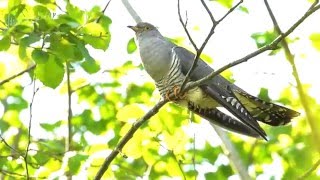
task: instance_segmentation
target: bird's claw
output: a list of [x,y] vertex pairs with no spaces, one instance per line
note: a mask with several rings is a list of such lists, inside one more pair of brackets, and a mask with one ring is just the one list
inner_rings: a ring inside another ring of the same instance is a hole
[[173,91],[174,99],[171,99],[170,96],[172,93],[172,91],[170,90],[167,91],[165,97],[166,99],[170,101],[175,100],[183,99],[186,98],[186,94],[185,93],[181,94],[180,92],[181,88],[178,86],[174,86]]

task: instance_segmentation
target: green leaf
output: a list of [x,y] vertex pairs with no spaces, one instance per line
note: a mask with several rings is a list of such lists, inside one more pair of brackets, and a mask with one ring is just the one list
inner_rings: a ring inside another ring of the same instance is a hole
[[93,48],[105,50],[108,48],[109,44],[108,37],[107,38],[103,37],[99,37],[98,35],[98,37],[90,35],[84,35],[83,38],[84,41],[92,46]]
[[127,105],[120,109],[119,110],[116,117],[120,121],[126,122],[135,121],[139,118],[144,114],[144,112],[141,107],[140,108],[138,104],[129,104],[131,105]]
[[34,0],[37,2],[43,4],[52,4],[53,2],[53,0]]
[[135,51],[136,51],[137,48],[134,38],[131,38],[128,42],[127,47],[127,51],[130,55],[131,54]]
[[10,48],[11,43],[10,40],[10,36],[3,36],[1,40],[0,41],[0,51],[5,51]]
[[14,15],[17,19],[21,13],[22,13],[26,6],[25,4],[17,4],[19,5],[13,6],[10,10],[10,14]]
[[8,27],[10,27],[14,26],[17,22],[17,20],[15,16],[11,14],[6,14],[5,17],[5,22]]
[[51,18],[51,14],[49,10],[45,7],[41,5],[36,5],[38,6],[34,6],[33,11],[34,11],[34,15],[37,17],[40,17],[45,19],[50,18]]
[[85,61],[81,63],[81,66],[87,73],[92,74],[98,72],[100,69],[100,65],[94,60],[85,60]]
[[57,121],[57,122],[52,124],[46,123],[40,123],[40,126],[47,131],[52,131],[56,128],[60,127],[62,123],[62,121]]
[[87,43],[94,47],[94,48],[99,49],[105,50],[108,48],[110,40],[110,36],[109,32],[106,32],[104,27],[101,24],[92,22],[85,25],[82,30],[82,33],[84,33],[83,40]]
[[277,36],[277,34],[273,31],[268,31],[264,32],[261,32],[252,34],[251,37],[252,38],[254,39],[258,48],[260,48],[271,43]]
[[64,61],[78,61],[83,59],[83,57],[80,51],[77,47],[77,45],[72,42],[70,42],[70,37],[68,36],[55,34],[50,36],[50,50],[59,58]]
[[68,162],[68,167],[72,175],[77,174],[80,168],[84,161],[88,159],[89,156],[87,155],[76,154],[76,155],[70,158]]
[[19,51],[18,49],[19,53],[19,57],[22,59],[24,59],[26,56],[26,48],[31,44],[36,42],[40,40],[40,36],[39,36],[35,34],[30,34],[30,35],[25,37],[20,40]]
[[72,18],[74,20],[78,22],[79,24],[83,24],[84,22],[84,16],[85,12],[80,9],[76,6],[72,5],[74,4],[68,3],[67,4],[66,8],[68,16]]
[[249,14],[249,10],[245,7],[243,6],[239,6],[238,9],[243,12],[247,14]]
[[40,49],[35,49],[32,51],[32,55],[31,55],[33,59],[37,64],[39,63],[43,63],[47,62],[49,58],[49,54],[47,52],[43,51]]
[[261,88],[258,96],[259,98],[265,101],[270,102],[271,100],[268,94],[268,89],[264,88]]
[[63,65],[57,63],[57,61],[55,57],[50,55],[48,60],[46,63],[40,64],[37,65],[35,71],[37,78],[45,85],[52,88],[56,88],[61,82],[63,79],[64,73],[65,71]]
[[8,9],[11,10],[12,8],[21,4],[21,0],[9,0],[8,3]]
[[231,8],[233,4],[233,0],[216,0],[218,3],[225,7],[229,9]]
[[309,37],[313,46],[316,50],[320,51],[320,33],[314,33],[309,36],[311,37]]

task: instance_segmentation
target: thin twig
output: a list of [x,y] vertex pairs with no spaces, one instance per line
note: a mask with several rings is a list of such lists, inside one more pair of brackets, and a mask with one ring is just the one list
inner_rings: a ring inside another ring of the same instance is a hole
[[283,33],[277,37],[274,41],[267,45],[249,54],[244,57],[234,61],[213,72],[207,76],[197,81],[193,82],[189,82],[189,84],[183,89],[183,93],[190,89],[194,87],[198,86],[213,78],[215,76],[232,67],[247,61],[252,58],[268,50],[272,50],[276,49],[278,44],[286,37],[291,33],[307,18],[312,14],[318,10],[320,9],[319,5],[313,8],[309,9],[299,20],[284,33]]
[[12,80],[13,79],[17,78],[17,77],[22,75],[23,74],[32,70],[36,67],[36,64],[33,65],[22,71],[4,80],[0,82],[0,86]]
[[33,92],[31,101],[29,107],[29,117],[28,134],[28,143],[27,145],[25,154],[24,159],[26,171],[26,178],[29,179],[30,179],[29,175],[28,162],[28,157],[29,149],[31,142],[31,133],[32,117],[32,109],[35,96],[39,89],[38,87],[36,90],[35,81],[35,75],[34,73],[33,82]]
[[98,23],[99,23],[106,10],[109,5],[111,1],[112,0],[109,0],[105,7],[104,8],[101,12],[102,13],[100,17],[95,21]]
[[[299,96],[299,98],[306,114],[307,120],[312,131],[312,135],[315,142],[317,142],[320,138],[320,132],[317,126],[318,123],[315,116],[312,111],[307,99],[308,99],[303,87],[295,62],[295,58],[291,51],[287,42],[284,37],[281,43],[281,44],[283,48],[287,59],[291,65],[293,74],[294,77],[297,85],[296,88],[298,92]],[[276,33],[280,34],[281,35],[283,34],[267,0],[264,0],[265,5],[268,11],[270,17],[273,23]],[[311,6],[308,11],[308,12],[320,8],[320,5],[317,5],[319,1],[315,1]],[[320,153],[320,145],[319,143],[315,143],[319,151]]]
[[7,143],[4,138],[0,135],[0,138],[3,143],[10,149],[11,149],[11,151],[16,153],[20,155],[22,154],[19,152],[14,148]]
[[214,18],[210,10],[204,1],[205,0],[201,0],[202,5],[203,5],[207,12],[207,13],[209,16],[212,23],[211,29],[210,30],[204,41],[199,49],[198,48],[194,42],[186,26],[183,22],[180,12],[180,0],[178,0],[178,13],[180,22],[182,25],[187,35],[189,40],[192,44],[195,50],[196,50],[196,54],[194,58],[193,63],[191,67],[186,75],[184,80],[182,84],[181,85],[180,90],[185,93],[184,89],[186,85],[189,80],[190,75],[193,71],[194,70],[202,52],[207,44],[209,40],[214,33],[215,29],[220,22],[221,22],[232,12],[243,2],[242,0],[240,1],[232,8],[220,19],[217,22]]
[[320,165],[320,158],[312,167],[301,176],[297,179],[300,180],[308,178],[307,177],[311,175],[311,173],[317,169]]
[[71,150],[72,136],[72,110],[71,106],[72,102],[71,103],[72,99],[71,98],[72,92],[70,78],[70,66],[69,62],[66,62],[67,81],[68,97],[68,134],[66,146],[66,151],[70,151]]

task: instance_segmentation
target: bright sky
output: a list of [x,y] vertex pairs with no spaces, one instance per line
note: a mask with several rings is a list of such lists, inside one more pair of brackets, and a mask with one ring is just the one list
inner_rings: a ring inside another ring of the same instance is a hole
[[[273,27],[262,0],[251,0],[243,2],[243,6],[247,7],[249,14],[239,11],[234,12],[218,26],[214,35],[203,52],[215,60],[211,67],[217,68],[242,57],[257,49],[254,41],[250,37],[253,32],[262,32]],[[290,84],[295,84],[291,72],[290,64],[285,61],[282,52],[275,56],[269,56],[265,53],[253,59],[248,62],[232,68],[237,85],[255,95],[259,92],[260,87],[268,87],[271,99],[276,99],[282,89]],[[126,25],[135,25],[134,21],[123,6],[120,0],[112,0],[106,12],[112,20],[111,30],[112,38],[109,49],[105,52],[92,49],[89,53],[100,61],[102,70],[110,69],[122,65],[126,60],[131,60],[136,64],[140,63],[139,54],[127,55],[126,49],[127,41],[135,35]],[[320,53],[311,48],[309,36],[312,32],[320,32],[319,11],[300,26],[290,37],[293,38],[300,37],[298,42],[290,46],[295,55],[301,78],[304,83],[313,84],[310,93],[320,102],[319,95],[320,87],[318,81],[320,74],[315,68],[320,66]],[[186,36],[178,20],[177,11],[177,0],[128,0],[143,20],[151,23],[157,26],[162,34],[168,37],[186,37]],[[34,136],[45,133],[37,126],[44,121],[53,122],[67,117],[67,98],[58,91],[47,88],[41,88],[35,98],[33,118],[34,126],[32,132]],[[209,31],[210,20],[199,1],[181,0],[182,8],[182,15],[187,10],[188,18],[188,27],[199,46]],[[269,2],[282,29],[285,30],[293,24],[307,9],[310,5],[307,0],[298,0],[294,1],[286,0],[270,0]],[[139,72],[139,74],[130,73],[120,81],[139,83],[152,80],[147,74]],[[95,5],[105,6],[107,1],[100,1],[72,0],[72,3],[84,9],[89,9]],[[18,58],[0,51],[0,61],[10,64],[8,74],[14,74],[17,68],[12,61]],[[199,124],[187,132],[192,134],[196,132],[198,137],[208,137],[208,133],[212,134],[211,130],[204,130],[207,124]],[[211,1],[208,5],[217,19],[223,15],[227,10],[218,4]],[[107,73],[86,77],[93,83],[103,81],[108,77]],[[27,86],[23,96],[30,101],[32,95],[31,86]],[[25,110],[21,115],[21,120],[27,124],[29,116],[29,110]],[[76,97],[73,97],[73,109],[76,114],[78,108]],[[282,172],[269,172],[279,178]],[[18,80],[25,83],[28,79],[24,76]],[[186,38],[185,43],[188,48],[193,48]],[[98,141],[105,142],[105,137],[99,137]],[[216,145],[217,143],[211,139],[205,139]],[[0,117],[2,114],[3,109],[0,105]],[[204,142],[198,140],[199,146]],[[7,133],[17,133],[13,130]],[[64,4],[61,0],[57,4]],[[275,167],[279,166],[275,160]],[[1,5],[6,4],[1,1]]]

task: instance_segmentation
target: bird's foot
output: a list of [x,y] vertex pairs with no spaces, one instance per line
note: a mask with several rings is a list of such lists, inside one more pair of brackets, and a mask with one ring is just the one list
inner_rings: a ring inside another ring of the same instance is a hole
[[[165,96],[167,100],[168,99],[170,101],[185,99],[186,97],[186,93],[182,93],[182,94],[180,93],[181,89],[180,86],[174,86],[173,91],[173,92],[171,90],[169,90],[167,91]],[[170,95],[173,93],[174,97],[172,100],[170,97]]]

